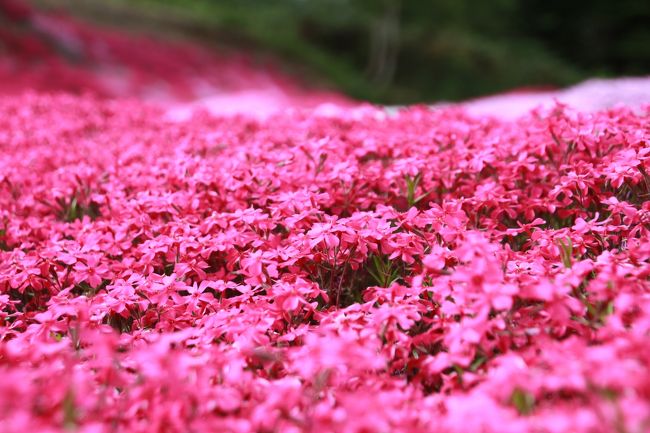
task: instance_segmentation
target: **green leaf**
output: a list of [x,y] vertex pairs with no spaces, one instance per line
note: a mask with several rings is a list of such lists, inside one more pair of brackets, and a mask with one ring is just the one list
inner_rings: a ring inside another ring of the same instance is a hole
[[562,262],[565,267],[570,269],[572,266],[572,262],[573,248],[572,241],[568,236],[566,244],[562,239],[558,240],[560,248],[560,255]]
[[63,417],[63,425],[66,430],[75,430],[77,426],[77,412],[76,408],[74,392],[70,388],[66,394],[62,403]]
[[485,356],[481,355],[477,355],[476,357],[471,364],[470,363],[469,369],[471,372],[475,372],[487,359]]
[[511,402],[517,410],[521,415],[527,415],[533,412],[535,405],[535,398],[533,394],[520,388],[516,388],[513,392],[511,396]]
[[422,176],[420,172],[415,176],[405,175],[405,179],[407,187],[407,200],[409,208],[415,205],[419,200],[415,197],[415,193],[418,187]]

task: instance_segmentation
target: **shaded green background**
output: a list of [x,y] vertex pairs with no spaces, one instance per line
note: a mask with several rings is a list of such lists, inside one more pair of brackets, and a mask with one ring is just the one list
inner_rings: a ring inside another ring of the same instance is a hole
[[[172,27],[208,41],[219,41],[236,46],[254,47],[258,52],[267,52],[281,57],[290,65],[302,65],[296,70],[308,79],[340,90],[354,97],[384,103],[409,103],[440,100],[456,100],[525,87],[554,87],[567,85],[593,76],[647,75],[650,71],[650,0],[591,1],[553,0],[113,0],[104,0],[103,6],[110,4],[161,27]],[[82,3],[68,2],[73,7]]]

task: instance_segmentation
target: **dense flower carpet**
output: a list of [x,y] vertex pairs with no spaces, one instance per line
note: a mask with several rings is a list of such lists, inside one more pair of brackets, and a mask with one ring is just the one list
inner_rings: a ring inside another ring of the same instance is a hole
[[[87,94],[6,91],[0,100],[0,432],[411,432],[650,432],[650,109],[618,107],[589,113],[558,104],[511,119],[469,113],[462,106],[434,109],[410,107],[393,114],[368,106],[284,110],[267,116],[215,115],[200,110],[189,116],[170,116],[169,106],[91,92]],[[10,56],[4,64],[23,65]]]

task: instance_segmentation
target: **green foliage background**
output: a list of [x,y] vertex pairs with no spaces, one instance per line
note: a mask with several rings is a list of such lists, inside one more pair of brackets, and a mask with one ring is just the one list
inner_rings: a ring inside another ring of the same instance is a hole
[[230,41],[256,46],[307,68],[307,76],[317,77],[354,97],[385,103],[409,103],[439,100],[456,100],[521,87],[562,86],[593,76],[650,74],[650,0],[594,0],[590,1],[524,0],[111,0],[129,8],[152,11],[160,15],[182,19],[205,37],[226,38]]

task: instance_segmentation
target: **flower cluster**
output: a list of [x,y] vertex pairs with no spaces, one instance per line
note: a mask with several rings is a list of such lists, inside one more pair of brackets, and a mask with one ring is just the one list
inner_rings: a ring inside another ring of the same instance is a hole
[[347,98],[336,93],[311,89],[292,76],[286,75],[274,60],[231,49],[212,50],[181,40],[162,40],[152,35],[132,34],[117,30],[97,27],[64,14],[34,8],[22,0],[0,0],[0,94],[20,95],[27,91],[90,94],[100,97],[136,98],[157,103],[188,103],[206,99],[237,106],[249,110],[253,105],[259,111],[264,111],[263,103],[275,109],[289,106],[312,107],[326,102],[347,103]]
[[198,114],[185,121],[170,121],[163,110],[136,102],[101,100],[90,97],[33,95],[0,98],[0,427],[1,431],[258,432],[646,432],[650,427],[650,139],[649,112],[620,108],[586,115],[561,106],[508,121],[467,115],[462,109],[406,109],[391,117],[374,107],[287,113],[264,120]]

